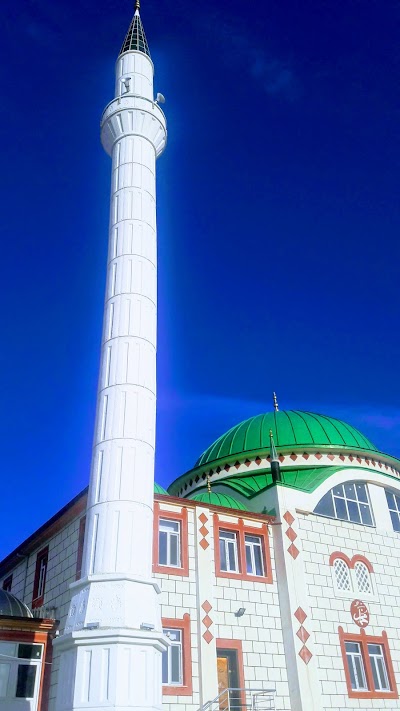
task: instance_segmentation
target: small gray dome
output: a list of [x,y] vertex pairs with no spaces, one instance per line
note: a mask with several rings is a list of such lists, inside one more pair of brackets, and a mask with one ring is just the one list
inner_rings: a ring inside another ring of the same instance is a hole
[[27,606],[12,594],[9,592],[4,590],[0,590],[0,615],[20,617],[26,617],[31,618],[33,617],[32,613]]

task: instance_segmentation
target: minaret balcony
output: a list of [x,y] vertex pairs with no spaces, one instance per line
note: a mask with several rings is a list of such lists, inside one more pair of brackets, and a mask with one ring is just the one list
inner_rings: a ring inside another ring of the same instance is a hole
[[123,137],[130,135],[137,135],[150,141],[154,147],[157,158],[163,151],[166,144],[167,132],[165,115],[157,103],[145,98],[130,94],[126,94],[116,98],[107,105],[101,119],[101,138],[102,144],[107,153],[111,155],[114,144]]

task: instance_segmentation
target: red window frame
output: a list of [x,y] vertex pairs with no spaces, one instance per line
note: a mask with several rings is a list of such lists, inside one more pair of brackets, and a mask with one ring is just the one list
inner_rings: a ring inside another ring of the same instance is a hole
[[[160,504],[155,501],[154,508],[153,548],[153,572],[162,573],[172,575],[188,577],[189,573],[188,536],[188,512],[186,507],[182,507],[180,511],[166,511],[160,508]],[[159,524],[160,518],[175,521],[180,523],[181,567],[159,565]]]
[[[387,634],[383,631],[381,636],[373,636],[367,635],[365,630],[361,629],[359,634],[345,633],[342,627],[339,627],[339,634],[340,644],[344,667],[347,688],[348,698],[385,699],[396,699],[399,697],[389,648]],[[352,689],[351,682],[346,653],[345,642],[352,642],[360,645],[361,652],[363,659],[368,688],[366,691]],[[391,690],[387,692],[375,690],[372,670],[367,647],[368,644],[375,644],[379,645],[383,648],[389,682]]]
[[80,520],[79,528],[78,545],[77,555],[76,572],[76,580],[79,580],[81,578],[82,564],[83,556],[84,540],[86,524],[86,516],[83,516]]
[[[268,528],[267,524],[263,524],[260,528],[245,525],[243,519],[239,519],[237,523],[230,523],[225,521],[221,521],[218,514],[214,514],[215,565],[215,571],[217,577],[268,583],[273,583]],[[220,551],[220,538],[219,533],[221,529],[236,532],[237,536],[239,572],[221,570]],[[247,534],[260,537],[262,542],[265,576],[256,576],[247,573],[245,545],[245,535]]]
[[189,614],[184,614],[183,619],[162,618],[162,628],[179,629],[182,633],[182,664],[183,684],[178,686],[162,685],[162,695],[187,696],[192,695],[192,670],[191,647],[190,618]]
[[[47,546],[37,554],[36,563],[34,582],[33,591],[32,608],[34,609],[39,607],[43,604],[46,584],[48,561],[49,547]],[[39,589],[40,575],[41,564],[44,559],[46,560],[46,569],[44,578],[42,594],[38,596]]]
[[2,588],[4,591],[11,592],[12,586],[13,575],[12,574],[5,578],[2,585]]

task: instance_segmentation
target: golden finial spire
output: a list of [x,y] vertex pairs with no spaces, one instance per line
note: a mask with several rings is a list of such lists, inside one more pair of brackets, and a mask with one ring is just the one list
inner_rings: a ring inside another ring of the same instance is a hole
[[279,411],[279,407],[276,393],[274,391],[273,393],[273,406],[275,411],[277,412]]
[[140,0],[135,0],[135,10],[138,10],[139,12],[140,8]]
[[211,494],[211,480],[209,472],[207,475],[207,489],[209,494]]

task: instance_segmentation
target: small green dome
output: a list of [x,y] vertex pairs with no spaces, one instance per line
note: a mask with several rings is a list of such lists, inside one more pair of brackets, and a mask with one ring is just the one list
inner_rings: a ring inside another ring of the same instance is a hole
[[201,456],[195,464],[195,468],[218,460],[245,453],[267,451],[270,445],[270,430],[272,430],[275,443],[278,450],[293,450],[311,447],[320,449],[333,448],[348,450],[378,451],[376,447],[358,430],[346,423],[335,418],[303,411],[275,411],[249,418],[235,426],[215,441]]
[[164,495],[168,495],[168,492],[161,486],[155,482],[154,485],[154,493],[157,494]]
[[203,491],[203,492],[195,494],[189,497],[190,499],[210,505],[215,505],[238,510],[247,511],[245,505],[238,501],[234,498],[226,494],[214,492]]

